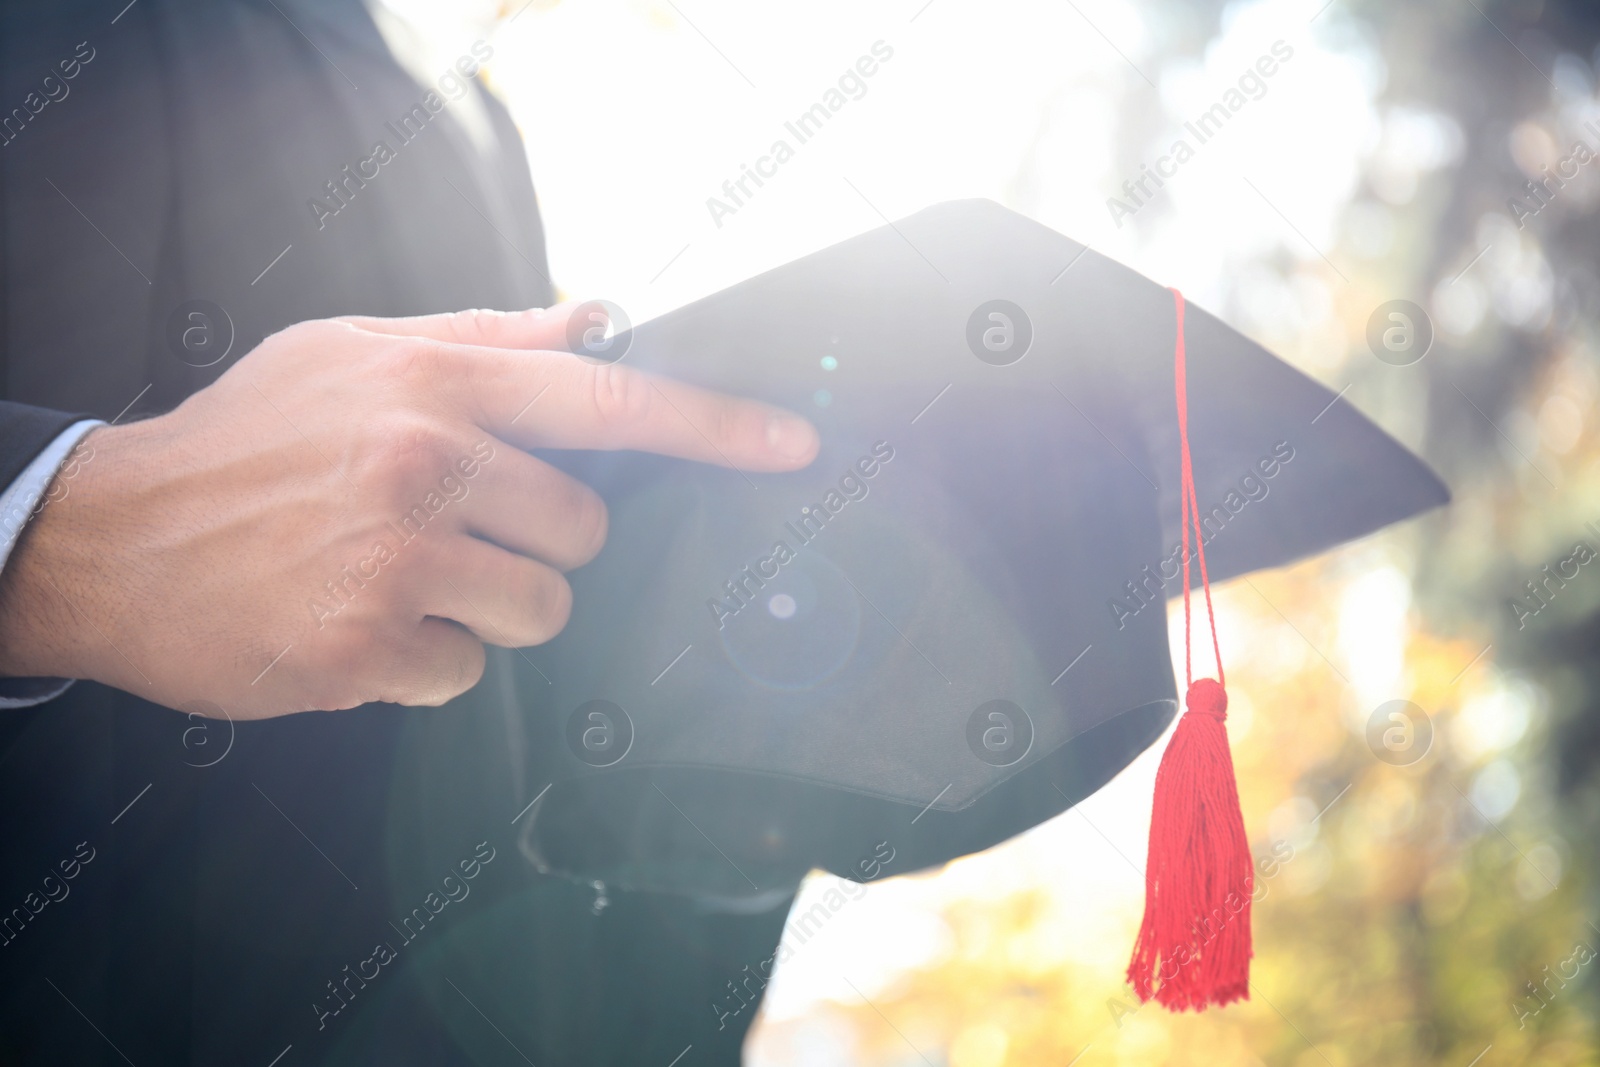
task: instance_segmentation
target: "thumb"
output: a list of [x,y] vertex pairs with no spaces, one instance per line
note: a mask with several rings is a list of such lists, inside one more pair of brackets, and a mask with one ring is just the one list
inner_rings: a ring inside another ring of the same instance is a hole
[[509,312],[480,309],[421,316],[392,318],[345,316],[337,319],[373,333],[426,338],[451,343],[497,348],[570,351],[569,329],[580,336],[589,323],[575,320],[580,308],[599,306],[596,302],[569,301],[546,308],[535,308]]

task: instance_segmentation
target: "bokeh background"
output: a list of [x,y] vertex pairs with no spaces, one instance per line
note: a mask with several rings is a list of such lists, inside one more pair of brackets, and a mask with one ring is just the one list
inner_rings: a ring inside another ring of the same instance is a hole
[[[1600,148],[1600,9],[1538,0],[1177,2],[1173,0],[819,0],[786,6],[718,0],[382,0],[437,44],[441,70],[476,36],[494,42],[490,77],[520,122],[546,221],[553,274],[568,295],[614,299],[636,322],[944,198],[989,196],[1172,286],[1334,389],[1432,462],[1455,490],[1451,508],[1303,565],[1228,585],[1218,602],[1232,701],[1229,720],[1247,826],[1258,855],[1283,857],[1255,910],[1255,996],[1201,1017],[1139,1007],[1121,978],[1142,907],[1142,868],[1158,746],[1087,803],[1021,838],[933,873],[880,880],[840,911],[779,970],[746,1053],[752,1064],[1062,1064],[1480,1065],[1597,1063],[1595,846],[1599,825],[1600,559],[1533,600],[1528,590],[1584,543],[1600,553],[1599,227],[1595,224]],[[878,41],[893,55],[816,137],[721,225],[706,205]],[[1106,203],[1280,41],[1293,55],[1159,193],[1119,224]],[[1435,339],[1421,362],[1395,367],[1376,358],[1366,336],[1375,309],[1400,298],[1425,308]],[[1569,179],[1530,193],[1567,158]],[[800,909],[832,884],[818,876],[804,889]]]

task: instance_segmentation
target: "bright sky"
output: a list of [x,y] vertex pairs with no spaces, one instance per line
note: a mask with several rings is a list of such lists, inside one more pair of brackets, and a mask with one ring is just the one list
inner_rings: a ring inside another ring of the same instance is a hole
[[[1321,2],[1237,4],[1205,52],[1158,68],[1151,57],[1154,35],[1142,4],[1093,0],[1078,4],[938,0],[879,5],[823,0],[795,9],[707,0],[592,0],[553,4],[537,0],[494,36],[493,79],[522,123],[548,229],[554,274],[568,293],[614,298],[639,321],[812,250],[946,198],[989,196],[1189,291],[1204,304],[1243,263],[1281,248],[1325,274],[1316,247],[1328,251],[1362,156],[1376,147],[1381,130],[1371,103],[1384,77],[1372,54],[1333,10],[1308,27]],[[1154,164],[1188,121],[1215,102],[1279,40],[1293,52],[1222,134],[1201,147],[1138,223],[1115,227],[1104,202],[1139,170],[1115,168],[1122,151]],[[826,127],[718,228],[705,203],[786,134],[782,125],[816,102],[879,41],[892,53]],[[432,26],[445,64],[471,39],[462,24],[486,4],[385,0]],[[1146,105],[1158,97],[1169,120],[1133,140],[1117,121],[1124,101]]]

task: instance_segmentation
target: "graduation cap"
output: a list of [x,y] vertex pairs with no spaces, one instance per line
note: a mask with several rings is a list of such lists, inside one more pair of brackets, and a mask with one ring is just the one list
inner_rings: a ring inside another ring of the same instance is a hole
[[[1178,711],[1165,604],[1205,576],[1216,581],[1307,556],[1447,501],[1447,489],[1419,460],[1335,395],[1202,310],[1124,266],[988,200],[947,202],[805,257],[597,343],[591,355],[803,412],[819,427],[822,452],[805,471],[762,475],[635,454],[559,453],[546,457],[598,490],[610,507],[610,541],[597,559],[571,575],[575,604],[566,630],[519,662],[526,781],[550,784],[522,825],[522,849],[541,869],[633,888],[695,894],[731,905],[789,891],[813,867],[861,881],[930,866],[991,846],[1059,814],[1106,783],[1161,735]],[[1211,913],[1242,890],[1247,907],[1251,866],[1226,746],[1221,685],[1202,679],[1159,773],[1144,931],[1130,976],[1141,994],[1179,1008],[1243,996],[1250,921]],[[1175,353],[1187,368],[1187,423],[1175,417]]]

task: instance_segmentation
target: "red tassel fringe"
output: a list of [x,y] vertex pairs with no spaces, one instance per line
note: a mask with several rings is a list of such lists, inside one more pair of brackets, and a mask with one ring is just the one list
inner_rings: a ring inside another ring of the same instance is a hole
[[1141,1001],[1154,1000],[1178,1012],[1248,998],[1249,962],[1252,957],[1251,910],[1254,871],[1239,804],[1236,781],[1225,728],[1226,694],[1220,683],[1206,677],[1192,683],[1186,699],[1188,710],[1179,721],[1158,771],[1147,862],[1145,914],[1127,976]]
[[[1153,998],[1170,1010],[1198,1010],[1249,998],[1249,962],[1252,957],[1251,914],[1254,869],[1242,819],[1233,764],[1225,727],[1227,696],[1207,574],[1189,446],[1183,296],[1173,289],[1176,316],[1175,387],[1180,447],[1187,710],[1180,719],[1158,769],[1146,871],[1146,909],[1127,976],[1141,1003]],[[1193,532],[1219,679],[1192,679],[1189,548],[1191,528]]]

